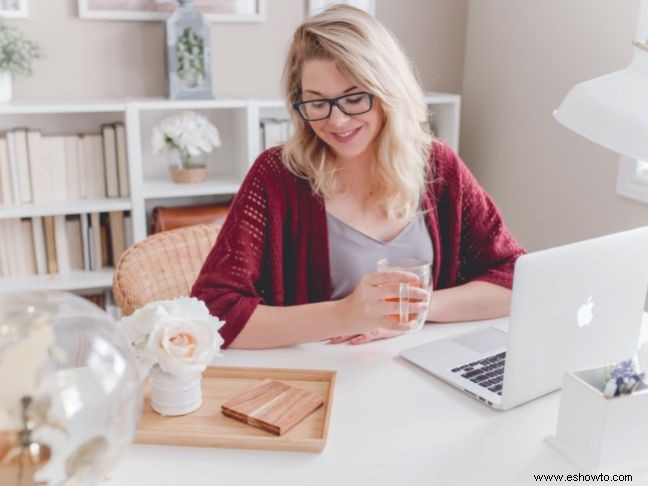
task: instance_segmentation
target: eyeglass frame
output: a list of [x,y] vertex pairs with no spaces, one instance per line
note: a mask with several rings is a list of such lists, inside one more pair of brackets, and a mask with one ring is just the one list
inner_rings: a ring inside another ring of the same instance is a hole
[[[376,95],[364,91],[362,92],[356,92],[343,95],[336,98],[326,99],[326,98],[301,101],[293,103],[293,106],[304,121],[320,121],[328,118],[332,115],[333,106],[335,106],[344,114],[348,116],[360,115],[366,113],[367,113],[373,109],[373,99]],[[357,113],[349,113],[339,104],[340,100],[359,95],[367,95],[369,98],[369,107],[367,110]],[[303,105],[315,102],[327,102],[329,107],[328,113],[326,116],[319,118],[311,119],[306,117],[300,108]]]

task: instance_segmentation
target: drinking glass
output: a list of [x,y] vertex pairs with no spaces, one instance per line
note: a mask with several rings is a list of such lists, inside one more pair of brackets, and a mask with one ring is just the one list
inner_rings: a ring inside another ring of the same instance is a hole
[[[409,258],[385,258],[377,261],[377,270],[380,272],[396,270],[415,274],[420,278],[421,282],[420,287],[425,288],[430,296],[432,291],[431,278],[431,262]],[[399,302],[399,314],[390,315],[388,316],[403,323],[415,321],[409,332],[419,331],[425,323],[427,312],[414,313],[410,313],[409,308],[409,302],[421,302],[420,299],[409,297],[410,291],[409,292],[410,284],[402,281],[399,285],[399,297],[385,299],[389,302]]]

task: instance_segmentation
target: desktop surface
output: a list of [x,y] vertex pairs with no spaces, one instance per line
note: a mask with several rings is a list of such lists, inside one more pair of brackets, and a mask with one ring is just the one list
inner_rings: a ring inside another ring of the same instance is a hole
[[[290,452],[142,445],[132,445],[120,461],[111,479],[103,484],[121,486],[149,484],[157,486],[174,485],[321,485],[371,484],[378,485],[489,485],[538,484],[533,475],[552,474],[585,474],[544,441],[544,437],[556,432],[560,393],[555,392],[503,413],[494,410],[400,358],[398,354],[403,350],[426,342],[495,324],[504,328],[507,320],[449,324],[428,324],[419,332],[357,346],[318,343],[273,350],[227,350],[213,364],[227,366],[254,366],[337,370],[337,376],[327,444],[322,453]],[[629,471],[601,471],[607,474],[632,474],[634,484],[648,484],[648,463],[645,468]],[[643,339],[648,339],[648,319],[644,315]]]

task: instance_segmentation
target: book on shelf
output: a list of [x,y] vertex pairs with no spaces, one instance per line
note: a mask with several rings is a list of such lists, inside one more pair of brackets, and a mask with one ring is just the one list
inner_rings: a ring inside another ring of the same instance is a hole
[[67,200],[67,171],[65,137],[53,136],[43,136],[39,131],[29,130],[27,134],[33,203],[61,202]]
[[115,125],[102,125],[102,138],[103,156],[105,172],[106,188],[106,193],[107,197],[119,197],[120,192],[117,159]]
[[53,186],[51,193],[51,201],[59,202],[63,202],[69,199],[67,185],[67,168],[65,136],[50,136],[43,139],[46,141],[45,149],[49,151],[49,164],[50,162],[49,173],[51,178],[49,183]]
[[69,135],[64,137],[65,153],[66,179],[66,198],[69,200],[77,200],[81,198],[81,186],[79,160],[79,137],[76,135]]
[[43,216],[43,225],[45,240],[47,263],[47,269],[48,273],[53,274],[58,272],[56,249],[56,245],[54,223],[54,216],[48,216]]
[[128,165],[127,146],[125,128],[122,123],[116,123],[115,126],[116,150],[117,158],[117,165],[119,181],[119,195],[122,197],[127,197],[130,195],[129,184]]
[[74,215],[66,217],[65,221],[66,237],[68,248],[68,257],[70,270],[84,270],[84,254],[81,224],[81,215]]
[[31,178],[31,186],[33,190],[33,203],[49,202],[51,198],[49,193],[53,190],[49,173],[50,167],[49,160],[45,160],[44,156],[49,154],[48,150],[43,150],[43,145],[41,132],[34,130],[29,130],[27,133],[28,161]]
[[108,213],[111,256],[113,265],[116,266],[121,256],[126,251],[125,223],[124,225],[124,213],[120,211],[117,211]]
[[18,195],[17,201],[24,203],[32,202],[31,177],[29,167],[29,163],[27,139],[27,130],[20,128],[8,132],[7,138],[9,149],[9,155],[16,192]]
[[283,144],[292,135],[292,125],[288,119],[264,118],[260,120],[261,138],[261,149],[265,150],[274,146]]
[[63,274],[73,271],[93,271],[108,267],[114,267],[132,240],[132,226],[131,214],[121,211],[99,213],[66,215],[51,215],[0,220],[0,277],[13,277],[43,275],[56,273]]
[[100,213],[91,213],[89,216],[89,238],[90,268],[94,271],[102,269],[102,253],[101,236]]
[[81,178],[82,198],[106,198],[106,180],[105,167],[103,153],[103,143],[101,135],[82,135],[80,138],[80,156]]
[[13,174],[12,174],[8,143],[6,136],[0,136],[0,193],[1,191],[0,200],[0,204],[8,205],[15,203],[15,199],[13,185]]
[[8,205],[35,202],[33,203],[63,202],[90,198],[94,199],[126,197],[130,194],[128,168],[126,135],[123,123],[103,124],[100,134],[56,135],[46,135],[35,129],[16,128],[0,134],[0,205]]
[[130,213],[126,213],[124,216],[124,232],[125,248],[127,249],[131,247],[134,243],[134,235],[133,230],[132,217]]
[[34,248],[33,232],[32,221],[28,218],[24,218],[20,220],[20,225],[22,233],[21,258],[24,264],[24,275],[36,275],[37,271],[37,266]]
[[110,249],[110,245],[108,223],[108,218],[106,213],[100,213],[100,227],[101,249],[101,264],[103,268],[111,266]]
[[0,263],[4,276],[13,277],[20,275],[14,248],[17,239],[14,236],[16,229],[14,225],[14,220],[4,220],[0,222]]
[[36,273],[39,275],[43,275],[47,274],[47,261],[46,246],[43,225],[43,221],[42,217],[32,217],[32,232],[36,266]]
[[90,247],[91,249],[90,239],[89,214],[80,214],[81,233],[83,250],[84,271],[91,271],[91,256]]
[[61,273],[66,273],[70,271],[69,250],[67,238],[66,220],[64,215],[54,216],[54,223],[56,250],[56,257],[58,272]]

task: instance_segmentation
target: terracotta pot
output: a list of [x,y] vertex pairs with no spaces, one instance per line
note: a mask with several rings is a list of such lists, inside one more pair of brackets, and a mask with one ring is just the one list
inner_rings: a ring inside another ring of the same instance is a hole
[[207,170],[206,166],[193,166],[189,168],[179,168],[175,166],[170,166],[170,172],[172,180],[177,183],[196,183],[201,182],[205,180],[207,175]]

